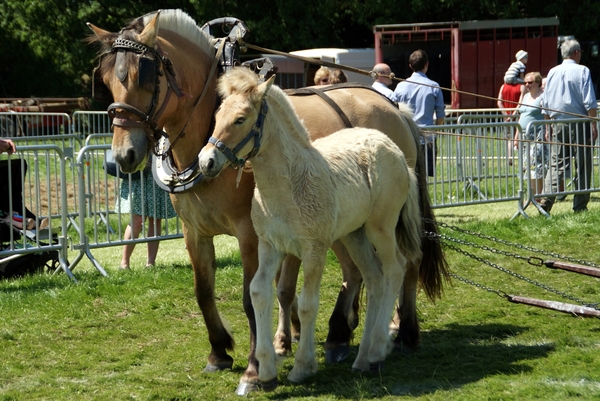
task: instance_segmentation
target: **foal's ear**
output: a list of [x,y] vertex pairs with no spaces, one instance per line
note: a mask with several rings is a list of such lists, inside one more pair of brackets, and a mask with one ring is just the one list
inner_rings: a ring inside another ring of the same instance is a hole
[[138,39],[140,43],[141,43],[151,48],[154,48],[157,40],[159,24],[158,24],[160,12],[159,9],[154,17],[144,28]]
[[261,98],[265,99],[267,95],[274,82],[275,76],[276,75],[273,75],[266,81],[258,86],[258,92],[261,96]]

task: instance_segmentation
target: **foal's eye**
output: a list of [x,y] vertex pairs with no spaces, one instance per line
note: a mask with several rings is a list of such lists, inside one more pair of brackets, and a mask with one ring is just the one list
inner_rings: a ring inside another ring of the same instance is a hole
[[246,118],[244,117],[238,117],[234,122],[235,125],[242,125],[246,120]]

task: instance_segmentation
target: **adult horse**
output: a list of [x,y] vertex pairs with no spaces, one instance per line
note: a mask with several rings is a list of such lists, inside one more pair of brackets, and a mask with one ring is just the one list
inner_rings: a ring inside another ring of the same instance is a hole
[[[247,367],[240,381],[238,394],[254,389],[258,382],[258,366],[255,356],[255,318],[249,294],[249,285],[258,267],[257,239],[250,216],[251,202],[254,186],[252,174],[242,174],[236,190],[237,171],[228,168],[215,180],[202,180],[197,169],[198,154],[208,139],[217,99],[216,89],[218,56],[215,52],[215,40],[198,27],[193,19],[179,10],[165,10],[138,17],[116,34],[88,24],[95,34],[89,41],[102,44],[100,64],[94,75],[95,89],[106,88],[114,101],[107,110],[113,119],[114,132],[112,145],[113,153],[123,172],[129,173],[142,169],[150,150],[160,155],[155,160],[171,167],[171,175],[164,179],[172,189],[173,205],[184,224],[183,231],[194,274],[194,291],[207,327],[211,348],[206,371],[230,368],[234,362],[227,352],[233,348],[235,342],[219,316],[215,299],[215,257],[213,237],[222,234],[234,235],[238,240],[243,267],[243,305],[250,325],[250,350]],[[393,139],[403,151],[410,166],[422,171],[422,154],[417,151],[419,131],[406,111],[402,112],[377,93],[365,88],[332,90],[329,95],[342,110],[352,125],[379,129]],[[344,247],[337,242],[333,247],[343,269],[345,282],[331,319],[326,348],[332,350],[348,344],[358,319],[353,309],[361,280]],[[325,136],[344,127],[342,119],[336,116],[327,102],[318,96],[291,97],[293,105],[313,138]],[[440,294],[445,268],[445,262],[438,242],[423,240],[423,258],[419,271],[422,286],[432,299]],[[399,338],[413,348],[418,342],[418,326],[414,308],[404,301]],[[425,176],[419,175],[422,217],[432,218]],[[417,290],[417,277],[406,277],[403,295],[413,300]],[[287,258],[283,272],[296,270],[300,262],[295,258]],[[436,231],[436,226],[425,219],[425,230]],[[168,135],[168,141],[159,142],[159,138]]]
[[256,185],[252,208],[252,220],[259,238],[259,267],[250,287],[252,300],[256,315],[257,333],[256,355],[260,364],[259,377],[265,390],[273,390],[277,385],[276,358],[271,336],[272,316],[272,283],[287,254],[301,258],[304,266],[304,283],[297,307],[302,329],[294,366],[288,377],[293,382],[300,382],[317,371],[314,340],[315,325],[319,306],[319,290],[329,246],[338,239],[345,245],[364,278],[368,297],[364,332],[353,368],[360,371],[379,370],[388,352],[388,325],[395,298],[401,289],[407,268],[419,269],[415,263],[421,256],[421,218],[418,206],[418,189],[413,170],[408,167],[404,155],[390,138],[380,131],[364,128],[343,129],[311,143],[308,133],[282,90],[273,84],[274,77],[261,84],[257,75],[243,67],[236,67],[221,77],[219,88],[223,101],[215,117],[215,130],[199,156],[199,165],[206,177],[216,177],[229,165],[243,165],[250,157]]

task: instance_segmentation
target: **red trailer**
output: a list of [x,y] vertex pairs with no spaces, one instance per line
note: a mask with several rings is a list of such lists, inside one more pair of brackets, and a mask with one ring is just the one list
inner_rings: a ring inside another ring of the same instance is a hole
[[[430,64],[427,75],[445,88],[453,88],[462,91],[496,98],[507,69],[515,59],[515,54],[522,49],[529,53],[527,72],[538,71],[544,76],[557,64],[558,17],[551,18],[450,22],[386,25],[377,25],[373,28],[375,39],[375,61],[387,63],[398,78],[408,78],[411,74],[408,64],[408,59],[413,50],[422,49],[428,53]],[[445,103],[451,104],[452,108],[496,108],[496,100],[444,91]]]

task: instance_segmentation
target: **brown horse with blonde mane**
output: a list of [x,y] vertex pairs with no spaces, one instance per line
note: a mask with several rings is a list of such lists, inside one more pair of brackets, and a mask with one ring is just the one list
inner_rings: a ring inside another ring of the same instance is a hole
[[[233,360],[227,351],[233,349],[234,339],[219,315],[215,298],[215,253],[213,239],[216,235],[226,234],[237,237],[243,266],[243,306],[250,326],[250,351],[247,366],[236,392],[243,394],[259,388],[258,365],[255,355],[256,323],[248,287],[258,268],[257,239],[250,215],[254,181],[251,173],[238,173],[244,169],[226,169],[215,179],[203,179],[198,169],[198,155],[210,136],[213,117],[218,101],[216,89],[218,60],[223,44],[198,27],[195,21],[181,10],[162,10],[135,19],[118,33],[109,32],[88,24],[95,34],[89,41],[101,44],[100,64],[95,74],[95,93],[106,87],[114,102],[108,108],[114,127],[112,151],[123,172],[130,173],[143,169],[150,151],[155,152],[155,180],[171,191],[172,203],[183,223],[184,238],[194,272],[194,291],[207,328],[211,348],[206,371],[232,368]],[[424,231],[436,232],[423,169],[423,156],[418,150],[420,132],[406,107],[398,108],[376,92],[366,87],[333,89],[327,94],[340,108],[351,125],[378,129],[390,137],[402,150],[411,168],[415,168],[419,181],[420,205]],[[415,350],[420,340],[415,301],[419,283],[432,300],[441,294],[447,267],[439,243],[426,237],[422,241],[423,258],[418,271],[419,277],[407,274],[402,294],[403,298],[397,342]],[[344,283],[330,321],[330,329],[325,346],[329,363],[339,361],[347,355],[353,331],[358,324],[357,300],[362,279],[343,245],[337,242],[332,245],[343,271]],[[291,103],[313,139],[326,136],[345,127],[344,122],[321,96],[290,96]],[[274,340],[280,354],[291,351],[290,314],[293,297],[279,299],[284,316]],[[286,257],[279,286],[294,287],[300,263],[296,257]],[[289,294],[294,292],[287,290],[277,292]]]

